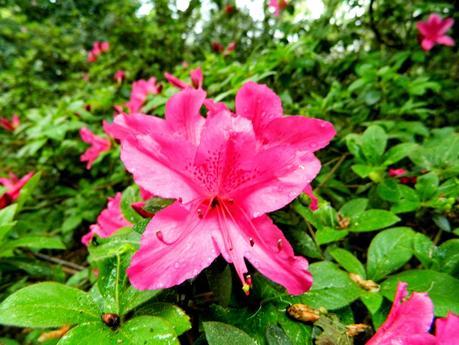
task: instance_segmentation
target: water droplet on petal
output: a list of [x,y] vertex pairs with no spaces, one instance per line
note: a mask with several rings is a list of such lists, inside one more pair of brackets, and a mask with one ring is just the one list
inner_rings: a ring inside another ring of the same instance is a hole
[[305,166],[303,165],[299,165],[299,168],[302,170],[306,169],[305,168]]
[[277,242],[277,248],[279,252],[281,251],[283,247],[283,243],[282,239],[278,239]]
[[174,264],[174,268],[178,269],[180,267],[180,263],[179,262],[175,262]]

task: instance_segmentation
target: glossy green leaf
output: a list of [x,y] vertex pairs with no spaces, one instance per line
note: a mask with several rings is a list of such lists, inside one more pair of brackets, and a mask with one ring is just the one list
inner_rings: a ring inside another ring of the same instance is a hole
[[369,210],[362,213],[356,217],[352,219],[351,225],[347,229],[348,231],[355,232],[364,232],[377,230],[385,228],[390,226],[398,222],[401,219],[391,212],[384,210]]
[[334,248],[329,251],[330,254],[346,271],[358,274],[365,279],[366,275],[365,269],[361,262],[349,251],[341,248]]
[[179,342],[173,329],[169,323],[157,317],[151,316],[141,316],[130,320],[123,324],[118,329],[113,330],[100,321],[96,322],[84,323],[75,327],[66,334],[58,343],[58,345],[77,345],[86,344],[109,345],[116,345],[120,344],[129,345],[178,345]]
[[397,270],[410,260],[413,254],[413,239],[414,233],[412,229],[405,227],[396,227],[398,228],[387,229],[377,234],[372,241],[368,249],[367,270],[369,279],[377,281],[381,279],[392,272]]
[[80,290],[60,284],[51,282],[46,282],[29,286],[18,291],[11,295],[0,304],[0,324],[19,326],[22,327],[56,327],[68,324],[77,324],[101,319],[100,318],[100,312],[97,306],[88,293]]
[[231,345],[235,344],[242,345],[256,345],[256,343],[251,337],[241,330],[233,326],[219,322],[204,322],[203,325],[207,340],[210,345]]
[[283,329],[276,325],[271,325],[267,327],[266,332],[266,340],[268,345],[292,345],[292,343],[286,334]]

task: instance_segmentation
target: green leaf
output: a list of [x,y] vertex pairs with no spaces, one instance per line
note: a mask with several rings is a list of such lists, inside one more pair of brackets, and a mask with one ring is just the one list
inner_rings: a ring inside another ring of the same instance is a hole
[[413,211],[420,207],[421,203],[418,195],[415,190],[407,186],[403,185],[398,185],[399,198],[391,208],[391,211],[395,213],[404,213]]
[[310,271],[314,279],[312,287],[309,291],[302,295],[291,298],[292,303],[301,303],[306,304],[314,308],[318,308],[323,307],[332,310],[341,308],[348,305],[359,297],[361,289],[349,278],[347,273],[337,268],[333,263],[326,261],[310,264]]
[[341,208],[339,212],[342,216],[352,218],[357,216],[364,212],[367,207],[368,203],[368,199],[364,198],[356,198],[345,203]]
[[[319,247],[320,243],[318,241],[317,245],[312,238],[303,230],[293,230],[287,233],[289,241],[294,247],[298,254],[308,257],[313,258],[321,258],[321,252]],[[317,231],[316,235],[319,233]]]
[[390,273],[398,269],[411,259],[413,252],[413,241],[414,231],[407,227],[396,227],[398,228],[387,229],[377,234],[372,241],[369,247],[368,252],[367,267],[368,277],[373,280],[378,281]]
[[387,135],[385,131],[381,127],[374,125],[368,127],[365,131],[362,136],[362,150],[369,163],[378,163],[380,160],[385,150],[387,143]]
[[360,297],[361,300],[365,305],[370,312],[371,314],[375,314],[379,309],[381,306],[383,301],[383,297],[380,293],[376,292],[373,292],[363,291]]
[[0,210],[0,244],[15,225],[17,223],[13,221],[17,208],[17,204],[12,204]]
[[425,235],[421,233],[416,233],[413,238],[413,252],[416,257],[422,264],[426,268],[430,268],[434,257],[436,254],[437,248],[433,242]]
[[191,328],[190,318],[182,309],[175,305],[169,303],[156,302],[148,304],[148,313],[153,316],[159,317],[167,321],[174,329],[177,335],[181,335],[182,334]]
[[268,345],[292,345],[292,343],[286,334],[283,329],[276,325],[271,325],[266,328],[266,340]]
[[65,246],[62,241],[59,237],[51,237],[35,235],[30,235],[26,236],[23,236],[18,239],[14,240],[10,240],[0,249],[3,251],[9,250],[20,247],[36,249],[65,249]]
[[363,232],[372,231],[385,228],[392,225],[401,219],[395,215],[391,212],[384,210],[375,210],[369,210],[362,213],[356,217],[352,219],[351,225],[347,230],[354,232]]
[[396,181],[395,179],[385,179],[382,183],[378,184],[376,189],[378,194],[381,199],[392,202],[397,202],[400,198],[399,185]]
[[409,270],[390,277],[390,278],[383,282],[381,292],[388,299],[393,300],[397,284],[401,281],[408,283],[408,287],[410,291],[423,292],[428,292],[429,296],[432,300],[434,304],[434,312],[436,316],[444,317],[450,311],[456,314],[459,314],[459,300],[457,297],[457,293],[459,290],[459,280],[454,278],[447,274],[429,270]]
[[439,246],[437,255],[438,255],[440,262],[439,266],[441,271],[452,275],[458,277],[459,275],[459,239],[453,239],[445,242]]
[[94,262],[106,259],[117,255],[121,255],[127,252],[133,252],[138,249],[139,244],[141,235],[129,229],[119,230],[113,235],[108,238],[97,238],[98,246],[91,245],[89,248],[90,255],[88,259],[89,261]]
[[321,245],[338,241],[344,238],[348,235],[349,232],[345,230],[336,230],[332,228],[326,227],[319,229],[316,233],[316,240],[318,245]]
[[433,197],[436,192],[437,192],[439,184],[439,179],[437,175],[433,172],[428,173],[417,178],[417,181],[415,187],[422,201],[423,200],[428,200]]
[[26,287],[14,293],[4,300],[0,305],[0,324],[24,327],[57,327],[68,324],[77,324],[100,319],[100,312],[97,306],[88,293],[80,290],[60,284],[51,282],[45,282]]
[[209,345],[232,345],[236,344],[241,345],[256,345],[256,343],[251,337],[241,330],[233,326],[219,322],[204,322],[203,325],[207,341],[208,341]]
[[221,267],[217,267],[217,265],[213,265],[206,270],[206,276],[210,287],[215,297],[218,301],[220,305],[226,306],[230,303],[232,288],[232,278],[231,269],[229,265],[225,265],[223,269]]
[[334,248],[329,251],[330,254],[346,271],[360,275],[364,279],[366,278],[366,274],[365,269],[360,261],[350,252],[344,249],[340,248]]
[[92,322],[82,324],[70,330],[58,343],[58,345],[79,345],[86,344],[109,345],[116,345],[120,344],[127,345],[178,345],[179,342],[173,329],[169,323],[157,317],[149,316],[141,316],[130,320],[115,330],[112,330],[107,326],[101,322]]
[[122,293],[120,308],[120,313],[123,315],[156,296],[162,290],[148,290],[142,291],[138,290],[131,285]]
[[140,200],[139,192],[137,186],[130,186],[123,191],[121,199],[120,207],[124,217],[131,223],[134,224],[138,222],[143,220],[143,217],[136,212],[130,205],[135,202]]
[[417,145],[413,143],[401,143],[390,148],[384,155],[384,160],[383,164],[384,166],[388,166],[393,164],[408,156],[412,152],[416,149]]

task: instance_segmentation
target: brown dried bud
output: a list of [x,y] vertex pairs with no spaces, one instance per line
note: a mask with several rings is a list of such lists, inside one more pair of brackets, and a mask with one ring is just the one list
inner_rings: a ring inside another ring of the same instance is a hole
[[43,333],[39,336],[38,341],[39,342],[43,342],[54,339],[59,339],[63,336],[69,331],[70,327],[69,325],[65,325],[60,328],[59,329]]
[[303,304],[292,304],[287,310],[288,315],[293,318],[299,321],[312,323],[317,321],[320,317],[320,311]]
[[340,229],[345,229],[349,227],[350,223],[350,218],[342,216],[343,215],[339,214],[338,213],[337,218]]
[[109,327],[114,330],[118,328],[120,324],[120,319],[119,315],[112,313],[106,313],[101,316],[103,322]]
[[367,280],[363,279],[360,275],[353,273],[349,273],[349,277],[357,284],[362,288],[370,292],[377,292],[380,290],[380,286],[375,282],[371,280]]
[[360,333],[367,331],[369,328],[369,326],[365,324],[353,324],[351,325],[347,325],[346,328],[346,334],[351,337],[354,337]]

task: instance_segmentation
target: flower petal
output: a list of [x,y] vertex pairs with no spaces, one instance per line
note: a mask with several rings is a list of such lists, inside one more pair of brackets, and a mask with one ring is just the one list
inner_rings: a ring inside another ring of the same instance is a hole
[[406,344],[408,345],[413,344],[435,344],[435,339],[428,332],[431,326],[433,318],[433,306],[432,302],[426,293],[413,293],[405,302],[403,300],[407,293],[407,283],[400,282],[398,285],[396,295],[394,299],[393,305],[386,320],[366,345]]
[[436,41],[438,43],[447,46],[453,46],[455,45],[455,41],[449,36],[445,36],[447,35],[439,37]]
[[269,88],[265,85],[255,83],[250,81],[244,84],[242,88],[237,92],[236,99],[236,112],[237,114],[249,119],[253,122],[254,131],[258,134],[262,134],[262,131],[265,126],[274,119],[283,116],[283,111],[281,101],[279,97]]
[[164,75],[167,81],[173,86],[179,89],[184,89],[188,87],[189,87],[189,85],[173,75],[167,72],[163,74]]
[[424,51],[430,51],[433,47],[435,44],[436,43],[432,40],[425,38],[421,40],[421,46]]
[[435,331],[436,337],[437,345],[456,345],[459,338],[459,316],[455,315],[450,312],[446,318],[441,318],[437,319],[435,324],[436,328],[436,333]]
[[205,268],[220,254],[211,236],[217,230],[212,219],[201,219],[177,202],[172,205],[158,212],[149,223],[141,241],[140,249],[135,254],[127,271],[128,276],[133,286],[140,290],[165,288],[177,285],[186,280],[194,277]]
[[166,120],[170,129],[177,133],[196,145],[199,143],[200,135],[205,119],[200,114],[200,110],[207,94],[202,90],[197,90],[188,88],[171,97],[166,104],[165,115]]

